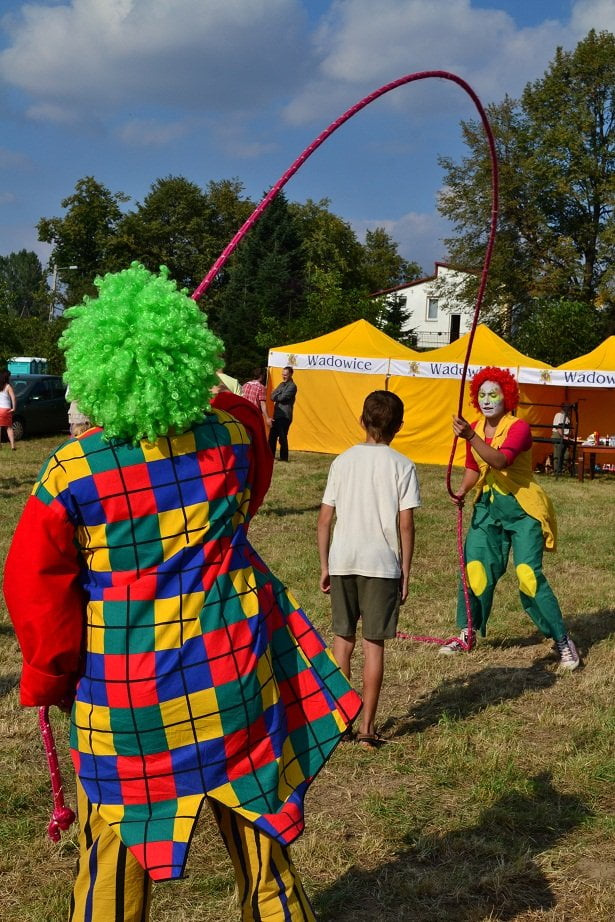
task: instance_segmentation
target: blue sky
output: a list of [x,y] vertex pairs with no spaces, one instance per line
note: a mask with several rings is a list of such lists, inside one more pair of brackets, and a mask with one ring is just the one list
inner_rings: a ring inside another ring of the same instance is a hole
[[[450,70],[468,81],[484,104],[520,94],[526,83],[542,76],[558,45],[571,50],[592,28],[615,31],[614,0],[370,0],[29,0],[0,0],[0,254],[32,248],[46,261],[50,248],[37,242],[37,219],[63,214],[59,201],[72,193],[76,181],[87,174],[132,198],[128,207],[142,201],[156,178],[180,174],[204,187],[209,180],[238,177],[256,202],[298,155],[334,119],[369,92],[405,74],[423,70]],[[401,253],[431,273],[434,261],[446,257],[441,239],[448,231],[435,206],[442,178],[437,155],[462,156],[459,121],[476,116],[472,102],[456,85],[441,80],[419,81],[388,94],[348,122],[310,158],[285,189],[290,200],[331,199],[331,209],[352,225],[362,239],[366,228],[384,226],[399,243]]]

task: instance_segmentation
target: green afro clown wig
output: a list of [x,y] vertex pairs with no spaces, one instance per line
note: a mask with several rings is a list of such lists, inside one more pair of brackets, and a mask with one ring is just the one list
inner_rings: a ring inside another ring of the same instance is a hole
[[94,423],[103,427],[106,437],[136,441],[142,438],[152,441],[172,431],[181,433],[202,417],[209,404],[211,388],[217,381],[216,372],[220,368],[223,344],[207,327],[206,318],[184,289],[179,291],[163,265],[158,276],[153,274],[140,264],[134,261],[128,269],[96,278],[97,298],[85,297],[83,303],[66,311],[70,323],[60,339],[60,346],[66,353],[65,380],[69,387],[70,397]]

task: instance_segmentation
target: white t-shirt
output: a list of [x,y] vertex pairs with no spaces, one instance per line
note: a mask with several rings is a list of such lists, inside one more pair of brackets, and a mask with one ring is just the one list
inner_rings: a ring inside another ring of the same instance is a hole
[[359,575],[383,578],[399,578],[401,571],[398,526],[398,514],[400,510],[420,507],[419,487],[414,463],[403,455],[384,444],[362,443],[349,449],[336,458],[331,466],[322,503],[336,508],[336,520],[329,555],[329,575]]
[[553,424],[552,437],[556,438],[561,436],[567,437],[570,433],[570,417],[563,411],[559,411],[554,415]]

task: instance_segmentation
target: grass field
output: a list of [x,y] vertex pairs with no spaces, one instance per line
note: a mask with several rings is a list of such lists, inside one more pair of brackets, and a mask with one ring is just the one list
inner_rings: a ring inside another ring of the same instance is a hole
[[[560,552],[546,557],[546,569],[585,664],[576,673],[558,676],[553,651],[520,608],[513,578],[508,573],[498,589],[489,635],[470,656],[440,657],[433,646],[397,640],[389,643],[378,727],[389,742],[375,753],[349,743],[340,746],[307,795],[307,830],[293,850],[321,922],[531,922],[612,922],[615,918],[615,706],[615,479],[607,476],[581,484],[569,478],[543,480],[559,512]],[[73,831],[56,846],[45,837],[52,798],[34,710],[21,710],[18,701],[19,654],[4,606],[0,608],[0,871],[0,921],[5,922],[58,922],[65,920],[76,850]],[[317,511],[331,457],[294,453],[288,465],[276,464],[271,492],[251,529],[253,543],[274,571],[288,584],[325,636],[330,637],[327,599],[319,592],[315,531]],[[456,513],[445,492],[443,467],[419,467],[423,504],[417,515],[417,540],[409,600],[402,609],[401,630],[449,637],[453,630],[456,583]],[[186,882],[155,887],[152,919],[156,922],[228,922],[237,918],[232,875],[209,816],[204,815],[191,852]],[[38,439],[19,443],[17,452],[0,451],[0,564],[4,560],[13,529],[39,467],[56,440]],[[53,719],[70,801],[74,804],[73,783],[66,748],[66,718],[54,709]]]

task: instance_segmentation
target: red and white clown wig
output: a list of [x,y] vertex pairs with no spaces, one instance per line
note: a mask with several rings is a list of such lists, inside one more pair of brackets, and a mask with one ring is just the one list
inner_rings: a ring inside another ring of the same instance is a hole
[[474,376],[470,384],[470,396],[472,404],[476,409],[480,409],[478,401],[478,395],[481,385],[486,381],[490,381],[498,384],[503,392],[504,400],[504,404],[506,412],[511,412],[516,409],[519,401],[519,391],[517,382],[513,375],[506,369],[490,366],[482,369]]

